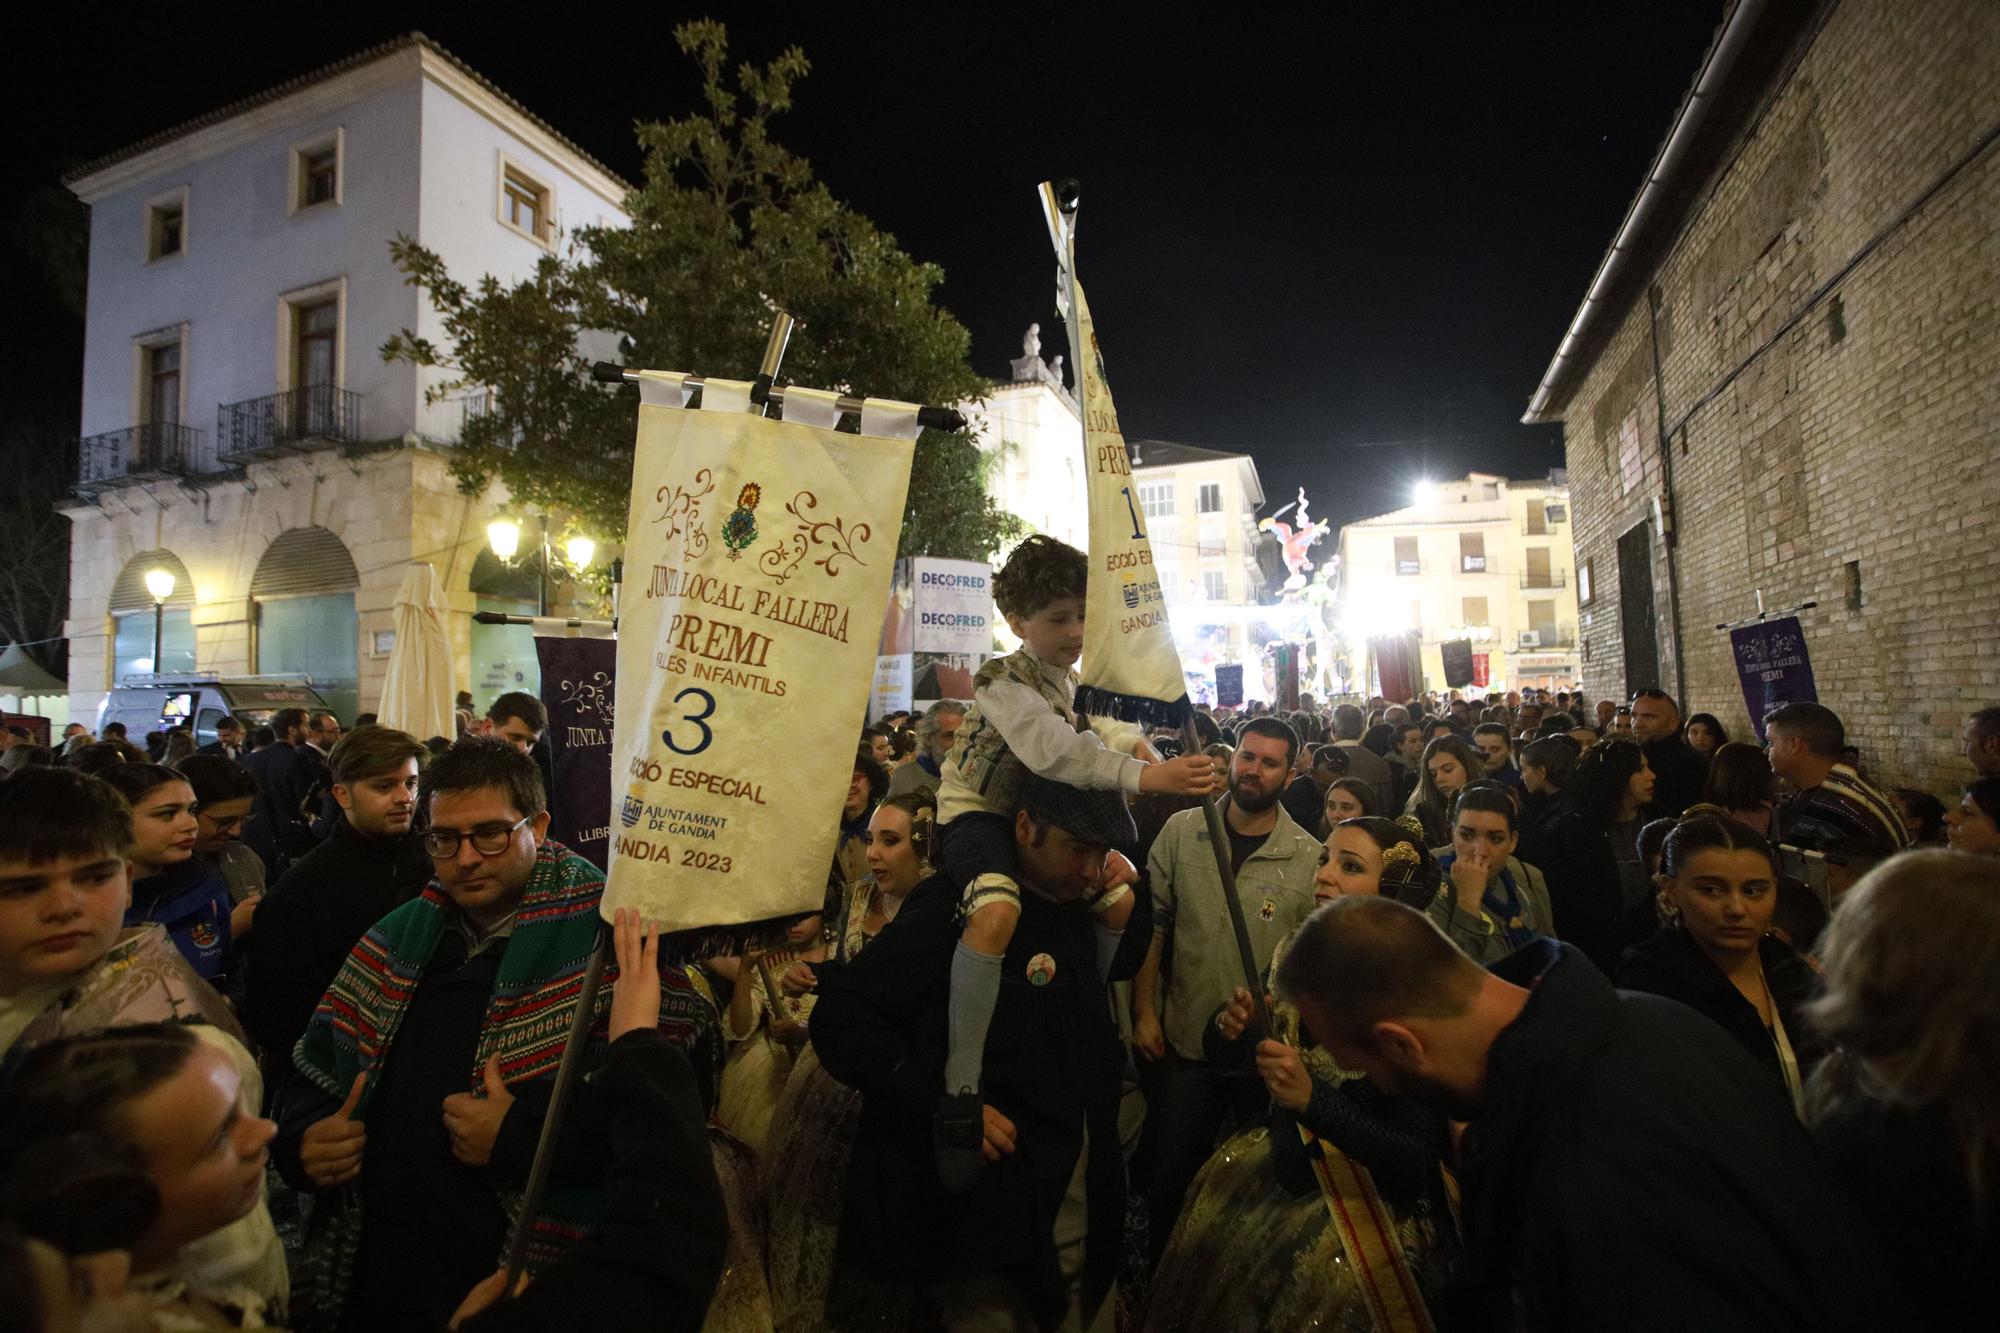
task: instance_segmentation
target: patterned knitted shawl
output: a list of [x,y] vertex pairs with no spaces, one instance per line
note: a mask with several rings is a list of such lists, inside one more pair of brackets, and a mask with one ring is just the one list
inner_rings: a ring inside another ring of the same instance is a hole
[[[473,1063],[465,1071],[469,1092],[483,1087],[481,1071],[488,1055],[498,1055],[502,1079],[511,1086],[555,1076],[574,1018],[574,1008],[597,936],[603,879],[596,867],[553,840],[543,842],[489,1000]],[[456,929],[453,904],[434,882],[418,897],[379,920],[349,955],[294,1050],[296,1069],[325,1093],[344,1100],[356,1074],[375,1067],[390,1055],[400,1022],[444,931]],[[336,1318],[350,1283],[361,1223],[358,1190],[350,1186],[322,1199],[325,1227],[315,1222],[314,1306]],[[537,1271],[590,1231],[602,1217],[602,1190],[551,1188],[536,1219],[529,1251],[529,1271]],[[662,1030],[687,1050],[712,1033],[717,1021],[713,1001],[677,969],[663,974]],[[594,1007],[591,1043],[604,1041],[617,967],[608,961]],[[375,1092],[372,1080],[365,1088],[355,1116],[365,1121]],[[518,1222],[519,1191],[502,1190],[502,1201]]]

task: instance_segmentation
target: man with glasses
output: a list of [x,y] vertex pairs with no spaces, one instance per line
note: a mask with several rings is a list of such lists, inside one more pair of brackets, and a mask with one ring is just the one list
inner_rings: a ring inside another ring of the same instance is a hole
[[278,1086],[290,1071],[292,1050],[326,989],[357,942],[377,920],[423,891],[432,867],[412,832],[420,764],[429,753],[417,739],[393,727],[365,726],[345,735],[329,756],[333,796],[341,813],[326,838],[287,870],[259,906],[249,964],[246,1024],[262,1049],[269,1086]]
[[[422,784],[428,824],[418,839],[434,874],[429,888],[373,924],[341,965],[294,1049],[295,1076],[281,1104],[273,1157],[289,1182],[318,1195],[307,1246],[319,1259],[303,1304],[339,1329],[442,1328],[471,1288],[491,1276],[512,1228],[569,1033],[582,976],[597,945],[603,878],[593,865],[546,836],[549,817],[535,760],[502,739],[467,736],[431,763]],[[609,1111],[587,1074],[602,1063],[614,988],[606,976],[586,1045],[585,1077],[576,1084],[528,1257],[531,1274],[592,1231],[605,1216]],[[662,972],[659,1028],[676,1045],[705,1050],[696,1067],[713,1078],[718,1015],[681,967]]]
[[1655,778],[1655,797],[1644,813],[1646,819],[1678,818],[1688,806],[1700,802],[1707,780],[1707,760],[1683,740],[1681,715],[1673,698],[1661,690],[1648,688],[1636,691],[1631,702],[1631,735],[1639,742]]

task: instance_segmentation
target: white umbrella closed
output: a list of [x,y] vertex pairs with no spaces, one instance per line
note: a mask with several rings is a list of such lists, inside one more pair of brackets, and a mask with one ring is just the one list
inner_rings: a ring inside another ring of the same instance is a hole
[[446,624],[447,605],[431,564],[413,561],[394,601],[395,634],[378,715],[382,725],[398,728],[421,740],[437,736],[453,736],[453,677],[451,653]]

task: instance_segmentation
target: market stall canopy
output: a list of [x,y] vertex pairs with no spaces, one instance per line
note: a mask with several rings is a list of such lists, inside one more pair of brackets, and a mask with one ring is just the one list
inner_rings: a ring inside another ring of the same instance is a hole
[[31,658],[19,644],[10,644],[0,654],[0,695],[12,695],[20,697],[42,697],[64,695],[68,693],[67,683],[48,672]]

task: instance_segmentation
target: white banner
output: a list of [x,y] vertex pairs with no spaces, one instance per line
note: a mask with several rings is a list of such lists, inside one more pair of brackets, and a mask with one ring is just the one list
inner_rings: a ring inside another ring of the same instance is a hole
[[918,557],[911,559],[915,603],[914,651],[990,656],[994,651],[992,623],[995,612],[989,567],[985,562]]
[[748,411],[747,385],[709,380],[700,410],[688,411],[679,377],[647,373],[642,389],[620,625],[613,782],[620,795],[602,912],[630,905],[668,931],[725,926],[815,910],[821,905],[858,736],[866,715],[914,450],[915,407],[875,401],[861,415],[864,435],[835,435],[812,395],[799,394],[797,412],[813,422],[767,420]]

